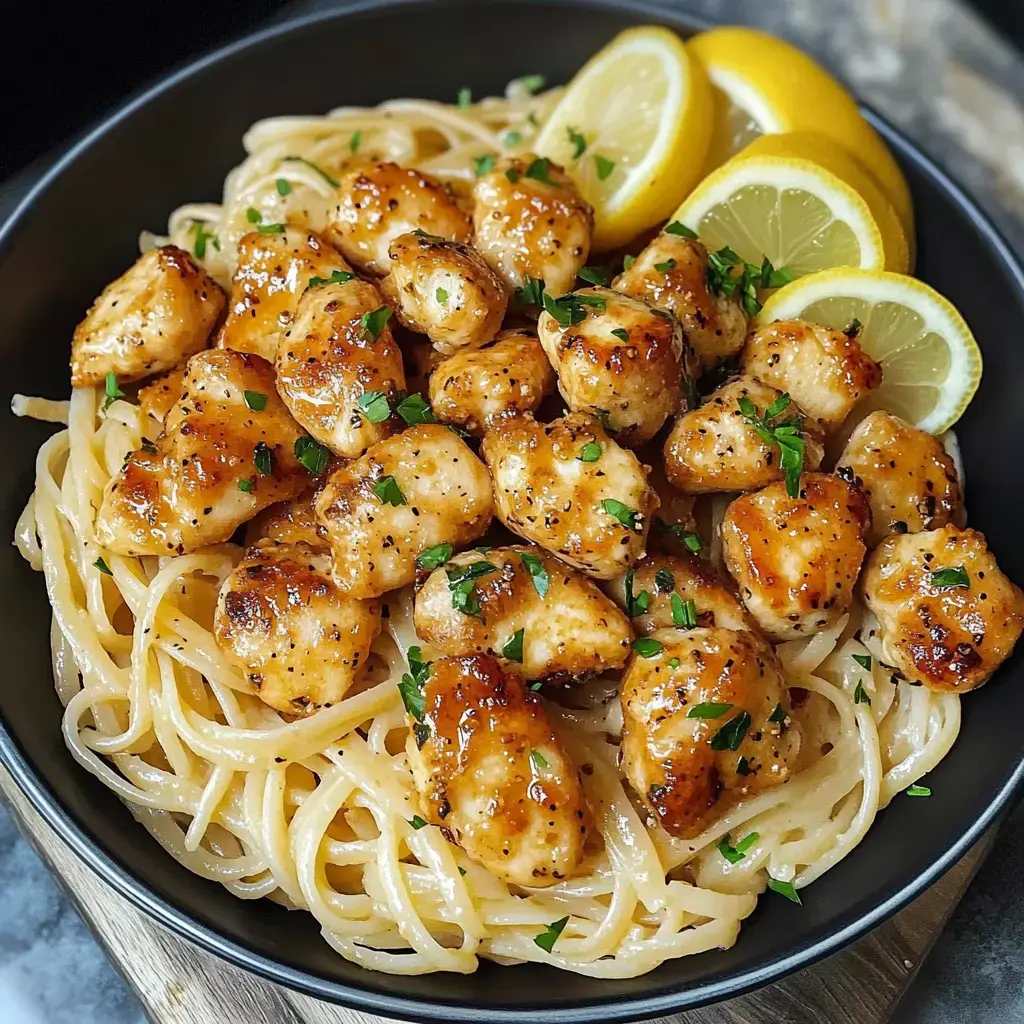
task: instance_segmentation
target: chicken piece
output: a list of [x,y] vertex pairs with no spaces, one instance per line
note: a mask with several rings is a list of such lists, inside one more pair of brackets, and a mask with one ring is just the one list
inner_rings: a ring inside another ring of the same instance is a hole
[[245,536],[246,546],[252,546],[263,540],[275,545],[304,545],[316,553],[330,552],[329,546],[323,535],[323,531],[315,519],[314,506],[317,491],[316,487],[310,487],[297,498],[269,506],[247,524]]
[[558,375],[559,390],[573,412],[589,412],[600,417],[619,442],[634,448],[652,438],[680,404],[680,394],[689,379],[684,367],[684,348],[680,325],[675,318],[641,300],[603,288],[584,288],[563,299],[562,323],[545,310],[538,320],[538,337]]
[[723,556],[728,570],[739,585],[741,597],[766,636],[777,642],[808,636],[832,626],[850,609],[854,588],[866,550],[863,538],[871,517],[863,492],[837,477],[819,472],[802,475],[800,497],[788,498],[785,484],[776,482],[757,492],[743,495],[729,504],[722,525]]
[[630,615],[633,628],[643,636],[664,628],[720,627],[756,633],[756,625],[731,588],[726,585],[709,562],[693,556],[648,555],[613,583],[609,590],[617,603]]
[[473,191],[475,245],[511,291],[521,288],[532,279],[543,281],[548,293],[556,297],[572,290],[578,271],[586,262],[590,249],[593,226],[593,210],[581,197],[572,180],[559,165],[532,154],[525,154],[499,161],[492,170],[478,178]]
[[461,553],[431,573],[416,596],[414,618],[417,635],[444,654],[459,655],[479,652],[498,657],[505,668],[515,668],[531,680],[544,679],[567,682],[602,671],[620,669],[627,660],[633,635],[626,617],[592,582],[537,547],[515,546]]
[[462,427],[475,436],[483,436],[486,430],[501,420],[518,414],[536,412],[544,398],[554,390],[555,374],[536,336],[528,329],[502,331],[493,343],[483,348],[457,353],[440,363],[430,378],[429,395],[432,408],[441,421]]
[[856,428],[837,464],[836,472],[849,482],[862,487],[871,510],[872,523],[865,539],[869,547],[874,547],[890,533],[913,533],[936,529],[955,521],[961,509],[962,496],[954,462],[937,438],[880,409],[868,415]]
[[966,692],[983,684],[1011,653],[1024,627],[1024,593],[1001,572],[981,533],[948,525],[938,530],[886,537],[867,559],[862,579],[863,600],[880,622],[884,659],[905,677],[941,692]]
[[651,518],[659,502],[647,479],[647,470],[631,451],[621,448],[592,417],[577,412],[547,424],[539,424],[529,415],[502,422],[486,433],[480,450],[493,478],[495,504],[498,517],[510,530],[554,553],[565,562],[598,579],[613,579],[644,555]]
[[790,395],[797,404],[820,423],[827,433],[840,426],[858,402],[882,383],[882,369],[861,347],[857,340],[857,331],[851,328],[843,331],[804,321],[776,321],[751,332],[741,357],[741,370]]
[[484,534],[493,517],[492,487],[485,466],[453,431],[438,424],[417,425],[372,447],[363,457],[338,468],[326,479],[315,505],[316,518],[325,531],[334,556],[334,579],[341,590],[355,597],[370,598],[414,582],[417,556],[438,545],[467,546]]
[[[267,506],[297,496],[309,485],[309,475],[295,457],[294,444],[303,434],[276,393],[273,369],[262,357],[214,348],[189,359],[180,398],[165,420],[164,430],[157,439],[129,455],[120,472],[107,484],[94,527],[98,544],[122,555],[179,555],[228,540],[236,528]],[[266,398],[260,411],[249,406],[245,394]]]
[[127,271],[105,288],[74,331],[71,356],[71,377],[74,388],[103,384],[108,373],[113,373],[120,383],[134,381],[172,369],[206,347],[226,305],[224,290],[183,250],[171,244],[145,252]]
[[397,393],[406,390],[402,355],[386,322],[391,313],[374,285],[354,278],[345,282],[321,285],[307,290],[299,301],[293,326],[282,341],[276,361],[278,391],[297,421],[334,453],[346,457],[359,457],[371,445],[391,435],[397,428],[391,409]]
[[503,669],[496,659],[483,655],[433,661],[424,685],[423,722],[415,722],[406,748],[426,821],[442,827],[446,836],[499,878],[511,884],[533,887],[549,886],[576,873],[582,862],[586,842],[594,827],[578,773],[556,735],[540,698],[528,690],[520,673]]
[[426,334],[440,352],[448,355],[463,349],[477,348],[492,340],[500,328],[509,301],[503,283],[478,252],[468,245],[425,234],[407,233],[396,238],[390,245],[390,272],[381,282],[381,287],[389,302],[395,307],[399,320],[409,329]]
[[150,384],[140,389],[137,395],[138,402],[143,415],[162,423],[173,408],[181,394],[186,368],[184,364],[153,380]]
[[346,596],[330,581],[330,556],[315,552],[301,544],[261,545],[251,549],[224,582],[218,600],[213,629],[218,646],[231,662],[241,668],[259,697],[268,705],[287,715],[307,715],[341,700],[366,665],[373,640],[381,628],[381,608],[377,601],[359,601]]
[[676,555],[697,552],[704,546],[695,517],[696,497],[682,494],[669,484],[660,453],[656,446],[651,445],[638,453],[638,458],[650,465],[648,480],[659,501],[658,511],[652,523],[650,538],[651,548],[660,553]]
[[781,668],[770,648],[751,633],[718,627],[687,630],[659,629],[647,642],[656,648],[650,655],[636,654],[629,664],[619,693],[624,717],[621,750],[624,774],[666,831],[680,839],[696,836],[744,797],[789,781],[802,739],[796,723],[785,714],[789,698]]
[[[704,399],[700,407],[685,413],[676,420],[664,446],[665,469],[671,484],[682,492],[691,494],[756,490],[784,477],[781,462],[781,449],[777,443],[768,444],[753,421],[762,422],[769,410],[780,410],[768,422],[770,428],[791,424],[799,425],[799,435],[804,441],[803,468],[814,471],[820,466],[824,453],[824,434],[819,424],[779,391],[747,375],[732,380]],[[748,415],[751,406],[756,415]]]
[[351,269],[338,252],[316,233],[294,226],[286,226],[284,231],[277,233],[250,232],[239,239],[237,268],[233,280],[228,316],[217,337],[217,346],[257,354],[270,361],[274,361],[285,333],[293,323],[299,299],[312,280],[328,281],[335,277],[350,275]]
[[403,168],[394,163],[381,163],[354,169],[342,177],[336,193],[337,203],[326,231],[328,238],[355,267],[378,276],[390,271],[389,245],[399,236],[417,230],[455,242],[468,243],[471,237],[470,217],[461,209],[447,186],[430,176],[411,168]]
[[738,291],[732,296],[710,292],[708,285],[708,253],[702,242],[662,231],[649,243],[630,266],[613,281],[612,288],[647,301],[652,305],[670,312],[679,319],[686,344],[694,351],[700,370],[708,370],[720,362],[737,354],[743,347],[747,330],[747,318],[742,308]]

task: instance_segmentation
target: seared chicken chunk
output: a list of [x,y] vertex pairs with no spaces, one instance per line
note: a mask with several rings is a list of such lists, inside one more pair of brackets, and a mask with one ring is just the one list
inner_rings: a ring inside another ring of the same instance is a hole
[[361,270],[378,275],[388,274],[390,268],[389,245],[399,236],[417,230],[452,241],[469,243],[471,235],[470,218],[461,209],[447,187],[427,174],[392,163],[381,163],[352,170],[342,178],[336,194],[337,202],[327,229],[327,236],[350,262]]
[[809,470],[816,470],[822,461],[824,435],[819,425],[782,393],[752,377],[744,376],[731,381],[704,399],[700,407],[685,413],[677,419],[665,444],[664,452],[666,473],[672,485],[685,493],[695,494],[758,489],[784,477],[781,462],[781,449],[777,443],[768,443],[755,424],[765,422],[767,411],[779,411],[767,421],[766,431],[787,424],[797,425],[804,444],[803,467]]
[[119,382],[133,381],[171,369],[206,347],[227,302],[224,292],[187,252],[170,244],[145,253],[123,274],[105,288],[76,328],[72,339],[71,376],[74,388],[102,384],[108,373],[113,373]]
[[138,402],[144,417],[149,417],[162,423],[177,401],[182,391],[186,368],[184,364],[155,379],[149,384],[139,390],[137,396]]
[[658,506],[657,497],[647,481],[647,470],[634,455],[609,437],[594,418],[583,414],[572,414],[548,424],[539,424],[529,415],[502,422],[487,433],[480,449],[493,478],[497,516],[510,530],[556,554],[559,558],[598,579],[613,579],[644,555],[651,516]]
[[450,354],[462,349],[476,348],[492,340],[500,328],[508,303],[508,297],[502,282],[478,252],[468,245],[425,234],[408,233],[399,236],[390,245],[390,273],[381,281],[381,288],[403,324],[412,330],[426,334],[440,352]]
[[742,371],[789,394],[798,405],[817,420],[827,432],[839,427],[860,400],[879,386],[882,380],[882,368],[860,347],[855,330],[841,331],[805,321],[777,321],[752,331],[741,357]]
[[632,633],[626,616],[589,580],[539,548],[517,546],[462,553],[432,572],[415,598],[416,634],[447,656],[482,652],[499,658],[504,666],[518,669],[530,680],[552,677],[563,682],[602,671],[622,668],[628,656]]
[[475,184],[473,221],[476,246],[505,283],[509,291],[521,288],[531,279],[541,279],[550,295],[561,296],[572,288],[578,271],[585,263],[590,250],[594,211],[581,197],[571,179],[561,167],[544,158],[525,154],[498,162],[492,171],[481,176]]
[[315,487],[310,487],[297,498],[269,506],[247,524],[245,536],[246,544],[250,546],[262,540],[275,544],[292,545],[304,545],[316,552],[328,552],[329,547],[323,535],[323,530],[316,521],[314,507],[317,491]]
[[387,322],[390,312],[374,285],[354,278],[342,283],[327,284],[308,289],[299,301],[293,325],[281,343],[276,364],[278,390],[294,417],[319,441],[340,456],[358,457],[370,446],[393,433],[396,426],[391,413],[391,400],[405,388],[402,354],[393,339]]
[[479,655],[433,661],[425,684],[423,721],[415,726],[406,747],[426,821],[442,827],[449,838],[462,847],[471,858],[508,883],[531,887],[548,886],[573,875],[582,863],[585,845],[594,826],[578,773],[563,748],[537,695],[529,691],[519,673],[503,669],[494,658]]
[[239,240],[237,268],[233,280],[228,316],[217,337],[217,346],[258,354],[273,363],[285,333],[292,324],[299,299],[312,280],[328,281],[335,277],[349,274],[351,269],[338,252],[315,233],[296,226],[287,226],[281,233],[248,233]]
[[417,425],[372,447],[363,457],[334,470],[325,482],[315,506],[317,520],[324,529],[333,553],[335,581],[344,592],[359,598],[375,597],[415,581],[417,556],[438,545],[466,546],[483,535],[493,517],[491,483],[484,465],[454,432],[438,424]]
[[961,505],[961,491],[953,461],[937,438],[880,409],[872,413],[860,423],[850,438],[835,470],[845,479],[862,487],[871,509],[872,523],[867,535],[868,547],[873,547],[890,533],[915,533],[939,528],[955,520]]
[[1024,595],[999,568],[981,533],[948,525],[937,530],[905,535],[889,535],[872,553],[865,566],[861,584],[865,602],[880,622],[885,661],[906,677],[937,691],[964,693],[983,684],[1011,653],[1024,627]]
[[742,798],[789,781],[802,739],[795,723],[785,717],[789,699],[781,669],[770,648],[751,633],[717,627],[686,630],[665,629],[655,632],[647,643],[660,645],[650,656],[635,655],[626,671],[620,694],[624,724],[621,748],[623,770],[632,785],[667,833],[684,839],[697,835]]
[[276,710],[289,715],[307,715],[339,701],[365,667],[373,640],[380,628],[381,612],[378,602],[357,600],[343,594],[330,579],[330,558],[301,544],[263,545],[252,548],[225,582],[219,596],[214,626],[217,643],[228,659],[241,668],[261,699]]
[[558,375],[559,390],[573,412],[588,412],[601,417],[622,445],[637,446],[652,438],[680,404],[680,393],[688,377],[684,368],[684,347],[679,321],[643,301],[605,288],[585,288],[572,294],[571,301],[577,303],[562,325],[549,311],[542,312],[538,322],[538,337]]
[[811,635],[835,624],[848,610],[866,549],[862,537],[871,517],[863,492],[835,476],[819,473],[802,475],[800,497],[789,498],[784,483],[774,483],[760,491],[739,497],[729,504],[722,525],[723,555],[730,573],[739,584],[741,597],[766,636],[777,642]]
[[709,562],[693,556],[648,555],[612,584],[610,592],[616,601],[631,617],[632,624],[639,634],[648,635],[656,630],[668,628],[718,627],[756,632],[754,622],[735,594],[722,580]]
[[439,420],[462,427],[477,436],[482,436],[486,429],[502,419],[521,413],[535,413],[545,396],[554,390],[555,375],[540,343],[531,331],[523,329],[503,331],[494,342],[486,347],[455,354],[439,364],[429,380],[430,404]]
[[640,298],[675,315],[681,323],[685,342],[695,353],[701,370],[706,370],[739,352],[744,343],[747,329],[747,318],[740,304],[738,291],[732,296],[712,293],[708,286],[708,252],[701,242],[663,231],[652,240],[629,267],[612,282],[615,289]]
[[[273,369],[262,357],[214,348],[189,359],[181,395],[165,421],[164,430],[157,439],[130,454],[120,472],[107,484],[95,526],[97,542],[110,550],[125,555],[156,555],[183,554],[229,539],[236,528],[270,504],[297,496],[309,485],[309,474],[297,461],[293,446],[303,434],[276,393]],[[248,405],[245,395],[259,395],[266,400],[259,412]]]

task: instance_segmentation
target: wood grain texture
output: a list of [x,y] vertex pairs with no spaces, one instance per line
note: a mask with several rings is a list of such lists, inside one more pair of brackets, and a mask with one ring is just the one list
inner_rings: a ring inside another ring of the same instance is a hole
[[[384,1024],[386,1019],[333,1006],[262,980],[228,964],[170,933],[149,919],[97,877],[63,843],[28,803],[7,773],[0,768],[0,790],[23,831],[51,869],[116,966],[137,993],[151,1019],[158,1024]],[[995,832],[990,832],[953,868],[905,910],[845,950],[782,981],[724,1003],[659,1019],[658,1024],[865,1024],[886,1022],[991,846]]]

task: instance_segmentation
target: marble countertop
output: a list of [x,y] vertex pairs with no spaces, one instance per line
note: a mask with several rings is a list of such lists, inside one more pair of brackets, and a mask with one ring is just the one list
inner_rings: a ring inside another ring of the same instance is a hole
[[[754,24],[787,37],[807,49],[931,155],[975,196],[1024,259],[1024,108],[1016,97],[1024,97],[1024,59],[957,0],[663,0],[662,7],[689,10],[714,19]],[[142,1010],[46,869],[0,805],[0,1021],[9,1024],[142,1024]],[[1005,1024],[1024,1020],[1024,812],[1022,806],[1005,822],[993,852],[969,890],[894,1018],[902,1024]],[[290,4],[285,14],[330,6],[327,1]],[[0,188],[0,216],[4,215],[18,188]]]

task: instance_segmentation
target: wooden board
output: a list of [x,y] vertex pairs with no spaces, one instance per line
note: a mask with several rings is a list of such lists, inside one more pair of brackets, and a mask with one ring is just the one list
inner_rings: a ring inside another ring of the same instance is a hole
[[[379,1024],[385,1019],[329,1005],[249,975],[183,940],[153,922],[105,884],[71,852],[28,803],[5,771],[0,767],[0,790],[19,824],[57,878],[114,963],[138,995],[151,1019],[158,1024]],[[906,909],[849,948],[778,983],[726,1002],[661,1019],[661,1024],[805,1024],[824,1021],[834,1024],[880,1024],[888,1019],[991,846],[995,832],[990,832],[952,869]]]

